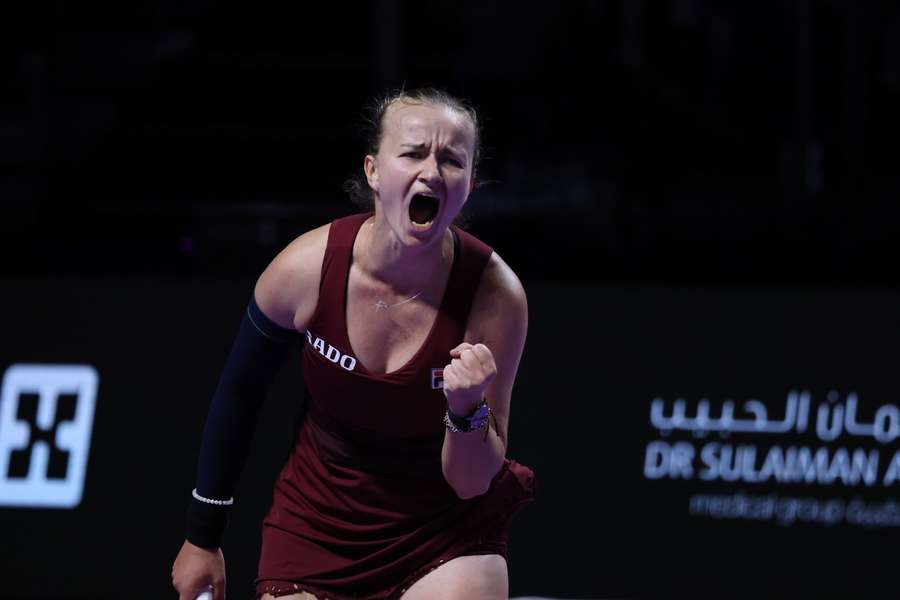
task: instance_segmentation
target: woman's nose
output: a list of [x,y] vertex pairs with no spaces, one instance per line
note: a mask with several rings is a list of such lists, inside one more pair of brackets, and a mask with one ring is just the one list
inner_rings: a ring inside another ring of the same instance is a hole
[[428,182],[439,181],[443,178],[437,161],[433,155],[429,155],[422,163],[422,168],[419,175],[419,180],[423,182]]

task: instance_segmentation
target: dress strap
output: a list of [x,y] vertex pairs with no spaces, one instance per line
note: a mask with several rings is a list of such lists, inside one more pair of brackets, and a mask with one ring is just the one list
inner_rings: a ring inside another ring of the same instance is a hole
[[[321,271],[317,305],[309,324],[309,329],[319,335],[329,335],[333,338],[344,330],[343,324],[347,276],[352,258],[353,243],[360,227],[372,213],[363,213],[333,220],[330,225]],[[344,348],[345,353],[350,348]]]
[[450,226],[456,237],[456,250],[459,254],[457,261],[459,268],[454,268],[454,277],[449,283],[448,295],[445,306],[449,317],[459,325],[464,332],[471,309],[474,296],[480,283],[485,268],[493,252],[492,248],[468,233],[454,226]]
[[327,298],[333,302],[343,298],[346,290],[346,278],[352,258],[353,245],[357,234],[362,225],[373,213],[369,212],[336,219],[331,223],[321,273],[319,298]]

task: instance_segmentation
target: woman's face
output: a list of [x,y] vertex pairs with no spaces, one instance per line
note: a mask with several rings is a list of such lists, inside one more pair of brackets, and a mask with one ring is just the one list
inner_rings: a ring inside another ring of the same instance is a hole
[[380,211],[398,240],[405,244],[425,244],[441,239],[444,231],[459,213],[472,188],[472,165],[474,150],[474,128],[467,117],[451,109],[430,104],[410,104],[398,102],[387,109],[384,118],[381,144],[377,156],[366,155],[365,170],[369,184],[375,193],[376,210]]

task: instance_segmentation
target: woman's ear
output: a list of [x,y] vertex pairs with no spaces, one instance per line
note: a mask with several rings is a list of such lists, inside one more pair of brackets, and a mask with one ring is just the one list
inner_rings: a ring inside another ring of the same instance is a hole
[[375,157],[371,155],[366,155],[364,162],[364,172],[368,183],[371,189],[377,192],[379,188],[378,172]]

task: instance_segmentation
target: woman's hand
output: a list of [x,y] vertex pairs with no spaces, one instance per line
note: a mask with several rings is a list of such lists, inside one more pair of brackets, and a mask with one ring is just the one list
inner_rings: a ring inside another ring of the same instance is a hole
[[221,549],[205,549],[185,541],[175,560],[172,570],[172,583],[179,595],[179,600],[194,600],[195,596],[201,592],[206,585],[213,585],[213,600],[225,600],[225,566],[224,557]]
[[444,381],[443,390],[451,411],[457,415],[463,416],[471,414],[481,401],[486,388],[496,375],[497,369],[492,353],[486,345],[480,343],[474,345],[467,343],[463,343],[450,351],[451,363],[444,368],[443,373]]

